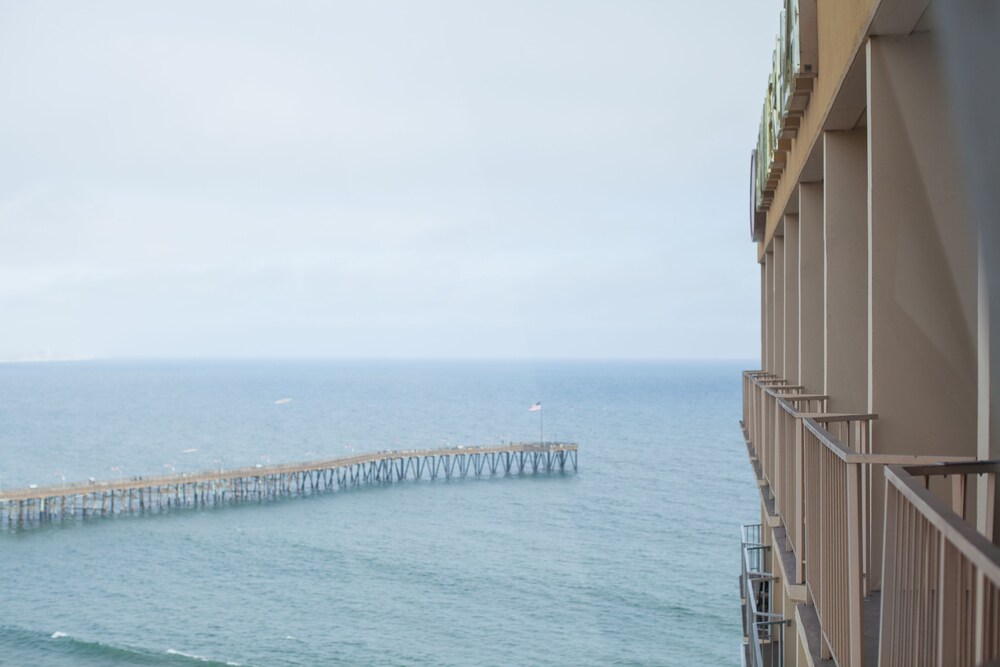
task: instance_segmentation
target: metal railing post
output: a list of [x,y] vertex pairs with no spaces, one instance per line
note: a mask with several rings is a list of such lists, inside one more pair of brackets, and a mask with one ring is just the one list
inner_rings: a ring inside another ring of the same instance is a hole
[[862,532],[863,524],[861,494],[861,464],[847,464],[846,469],[847,492],[848,582],[848,601],[849,611],[848,615],[849,657],[848,664],[852,667],[862,667],[862,595],[863,591],[862,572],[863,555],[862,546]]
[[803,478],[804,470],[803,445],[804,427],[801,419],[795,419],[794,477],[794,531],[795,573],[795,584],[801,584],[805,582],[804,562],[804,538],[805,528],[804,505],[804,487]]

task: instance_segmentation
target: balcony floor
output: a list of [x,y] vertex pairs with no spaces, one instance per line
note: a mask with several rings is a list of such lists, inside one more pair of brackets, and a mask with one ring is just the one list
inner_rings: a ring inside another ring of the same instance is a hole
[[[878,664],[878,653],[880,626],[881,597],[880,592],[874,592],[863,604],[864,625],[863,630],[863,665],[874,667]],[[804,636],[806,647],[814,667],[835,667],[836,662],[832,659],[821,659],[819,654],[820,640],[820,627],[815,608],[812,604],[797,604],[795,616],[800,626],[800,631]]]

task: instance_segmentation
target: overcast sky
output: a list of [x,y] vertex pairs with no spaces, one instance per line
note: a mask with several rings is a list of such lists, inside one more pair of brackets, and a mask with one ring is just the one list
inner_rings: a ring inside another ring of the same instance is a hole
[[107,357],[386,357],[755,358],[759,350],[759,274],[749,237],[748,174],[780,11],[778,0],[712,3],[641,0],[372,1],[22,2],[0,3],[0,358],[49,351]]

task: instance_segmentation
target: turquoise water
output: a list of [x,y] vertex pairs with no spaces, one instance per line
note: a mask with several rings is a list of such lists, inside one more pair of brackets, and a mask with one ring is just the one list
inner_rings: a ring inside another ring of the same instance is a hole
[[543,401],[545,438],[579,442],[579,474],[419,482],[224,508],[87,520],[24,530],[0,530],[0,665],[737,665],[741,638],[736,584],[739,524],[755,521],[755,490],[738,429],[741,363],[70,362],[0,366],[0,483],[6,487],[99,477],[130,476],[338,456],[354,451],[536,440],[540,423],[528,405]]

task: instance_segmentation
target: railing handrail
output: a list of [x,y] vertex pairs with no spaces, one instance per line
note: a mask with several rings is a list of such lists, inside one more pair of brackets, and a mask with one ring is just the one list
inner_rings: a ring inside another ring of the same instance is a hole
[[782,397],[775,396],[776,401],[781,408],[787,413],[791,414],[793,416],[798,416],[799,412],[795,406],[793,406],[787,401],[785,396],[780,396]]
[[[910,502],[920,511],[923,516],[975,566],[996,585],[1000,586],[1000,548],[992,543],[971,524],[960,517],[924,486],[916,481],[910,468],[899,465],[888,465],[886,469],[886,479]],[[1000,461],[985,462],[992,468],[1000,467]],[[960,468],[970,467],[961,464]],[[953,474],[961,474],[957,471]]]
[[981,474],[991,473],[1000,475],[1000,461],[979,461],[970,456],[971,462],[943,462],[921,465],[904,465],[907,473],[911,476],[939,476]]
[[853,462],[849,459],[857,454],[816,422],[814,417],[810,416],[803,419],[803,423],[806,429],[813,433],[819,441],[822,444],[835,454],[842,460],[846,462]]
[[797,418],[818,417],[822,417],[830,414],[823,412],[807,412],[799,410],[796,406],[791,405],[791,401],[802,399],[807,400],[825,400],[826,396],[810,395],[798,395],[794,394],[788,395],[776,395],[772,394],[772,396],[780,406],[786,412]]
[[870,421],[878,419],[878,415],[874,413],[818,413],[813,419],[818,422],[828,423],[831,422],[858,421]]
[[761,617],[778,619],[771,621],[758,621],[753,624],[757,625],[773,625],[790,623],[790,619],[785,618],[784,614],[761,612],[755,612],[755,615]]
[[943,463],[966,463],[974,461],[976,457],[952,455],[921,455],[860,453],[851,449],[818,424],[818,420],[813,417],[803,419],[804,426],[816,436],[818,440],[843,461],[850,464],[869,464],[915,466]]
[[[759,579],[763,579],[776,580],[778,577],[772,572],[768,572],[761,570],[754,569],[750,563],[750,550],[744,544],[742,547],[742,557],[744,574],[748,576],[752,574]],[[760,545],[751,548],[770,549],[770,545]]]
[[776,385],[767,387],[763,387],[766,393],[777,398],[779,395],[783,396],[783,392],[787,390],[800,390],[804,389],[804,385],[798,385],[778,384]]
[[818,394],[797,394],[779,395],[768,390],[764,390],[774,398],[783,410],[797,418],[811,418],[818,422],[828,423],[836,422],[877,419],[878,414],[844,413],[812,412],[801,411],[790,403],[797,401],[805,401],[828,400],[829,396]]
[[[844,412],[815,412],[796,411],[798,414],[794,415],[800,419],[811,419],[818,422],[823,417],[830,417],[830,419],[823,419],[823,423],[830,423],[840,421],[857,421],[848,418],[851,417],[863,417],[870,416],[878,419],[878,415],[865,415],[851,414]],[[789,406],[792,411],[796,408]]]
[[829,395],[823,394],[790,394],[792,395],[782,396],[781,400],[793,401],[812,400],[822,400],[829,399]]
[[826,423],[854,421],[869,421],[877,419],[878,415],[874,413],[839,413],[817,412],[806,412],[800,411],[789,403],[789,401],[800,400],[821,400],[829,397],[822,395],[780,395],[771,394],[782,407],[788,412],[799,418],[808,418],[818,422]]

